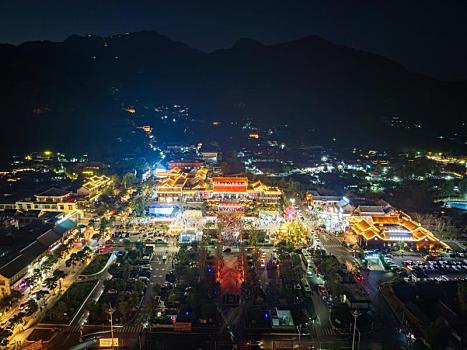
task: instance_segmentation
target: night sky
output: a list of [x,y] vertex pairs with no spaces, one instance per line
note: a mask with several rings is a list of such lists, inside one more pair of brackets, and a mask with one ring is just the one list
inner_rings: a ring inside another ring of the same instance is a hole
[[0,42],[17,43],[30,40],[62,40],[72,34],[93,34],[105,35],[142,30],[155,30],[199,49],[208,50],[229,47],[240,37],[253,37],[265,43],[280,42],[312,34],[319,35],[336,43],[380,54],[403,63],[409,69],[444,79],[467,78],[467,0],[340,0],[311,0],[299,1],[287,0],[250,1],[156,0],[97,0],[51,1],[0,0]]

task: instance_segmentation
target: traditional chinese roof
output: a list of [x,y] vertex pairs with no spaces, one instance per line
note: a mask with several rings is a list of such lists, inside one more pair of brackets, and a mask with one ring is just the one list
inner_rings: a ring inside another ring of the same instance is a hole
[[221,185],[247,185],[248,183],[248,178],[244,177],[215,177],[212,179],[213,183]]
[[36,195],[36,196],[47,197],[62,197],[67,195],[70,194],[70,191],[53,187],[49,189]]
[[109,183],[111,179],[108,177],[104,175],[98,176],[99,175],[95,175],[91,177],[81,186],[87,190],[92,190],[96,188],[98,188]]
[[426,240],[444,245],[435,235],[418,223],[414,221],[406,214],[397,211],[397,214],[389,215],[376,215],[368,216],[354,215],[349,218],[351,229],[357,234],[361,236],[366,240],[375,239],[375,238],[386,241],[414,241],[414,242]]

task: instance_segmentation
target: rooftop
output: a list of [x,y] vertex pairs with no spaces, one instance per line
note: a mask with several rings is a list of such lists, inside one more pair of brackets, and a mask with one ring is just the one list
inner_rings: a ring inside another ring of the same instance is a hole
[[441,244],[447,247],[443,242],[438,239],[435,235],[415,221],[409,216],[402,212],[395,211],[388,215],[382,215],[378,212],[372,215],[359,215],[362,214],[368,214],[371,212],[362,212],[357,210],[349,219],[350,225],[353,232],[367,240],[374,239],[378,239],[386,241],[412,241],[416,242],[425,240]]
[[62,197],[67,195],[70,194],[70,191],[62,189],[52,187],[47,190],[40,193],[35,196],[59,197]]
[[42,245],[39,241],[35,241],[22,250],[19,253],[16,257],[7,263],[0,267],[0,275],[5,276],[3,277],[11,278],[21,271],[39,256],[49,248]]
[[71,220],[67,219],[48,229],[37,237],[28,245],[20,250],[11,260],[3,264],[0,268],[0,274],[5,277],[11,278],[21,271],[32,262],[62,238],[65,233],[76,226],[76,223]]

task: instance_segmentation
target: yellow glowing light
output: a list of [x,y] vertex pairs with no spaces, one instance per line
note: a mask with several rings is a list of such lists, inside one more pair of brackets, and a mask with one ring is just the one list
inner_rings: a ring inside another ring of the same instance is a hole
[[114,347],[119,347],[119,339],[117,338],[100,338],[99,341],[99,347],[107,347],[105,348]]
[[258,133],[250,133],[249,136],[249,138],[254,139],[259,139],[259,137],[260,137]]

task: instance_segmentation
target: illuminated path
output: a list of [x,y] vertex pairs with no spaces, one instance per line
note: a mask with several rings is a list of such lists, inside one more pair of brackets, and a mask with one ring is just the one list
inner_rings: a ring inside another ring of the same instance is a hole
[[433,201],[435,202],[462,202],[467,203],[467,198],[463,197],[445,197],[441,198],[438,198]]
[[433,201],[436,203],[443,203],[443,205],[448,207],[457,209],[465,211],[467,211],[467,198],[463,197],[446,197],[442,198],[439,198]]
[[220,271],[221,294],[240,294],[241,282],[241,274],[239,270],[239,266],[238,261],[236,255],[225,255],[223,260],[224,264]]
[[99,271],[93,274],[87,275],[81,275],[78,277],[82,280],[80,281],[87,281],[96,279],[100,277],[102,273],[106,272],[106,271],[110,265],[114,263],[114,262],[117,258],[117,251],[114,251],[110,256],[104,267]]

